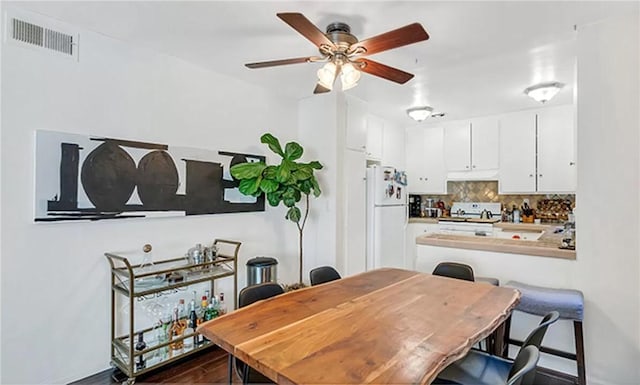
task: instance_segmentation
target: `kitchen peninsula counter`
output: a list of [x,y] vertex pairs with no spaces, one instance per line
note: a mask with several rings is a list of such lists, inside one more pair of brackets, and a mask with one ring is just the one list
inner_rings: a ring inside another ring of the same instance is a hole
[[486,251],[548,257],[572,260],[576,260],[576,252],[572,250],[561,249],[557,247],[560,243],[560,235],[544,233],[539,239],[534,241],[505,239],[489,237],[443,234],[432,234],[420,236],[415,239],[418,246],[423,245]]
[[408,223],[412,223],[431,224],[438,224],[440,218],[420,217],[410,217],[408,221]]

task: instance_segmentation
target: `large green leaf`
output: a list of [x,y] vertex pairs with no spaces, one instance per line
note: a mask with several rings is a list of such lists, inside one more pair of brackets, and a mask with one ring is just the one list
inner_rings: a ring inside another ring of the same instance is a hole
[[268,193],[266,194],[267,198],[268,201],[271,206],[276,207],[278,206],[281,200],[282,194],[280,191],[274,191],[276,192]]
[[318,183],[315,177],[312,177],[308,180],[312,183],[313,189],[313,194],[315,197],[319,197],[321,195],[321,191]]
[[276,180],[281,183],[285,183],[290,177],[290,164],[291,163],[286,160],[282,160],[284,161],[278,166],[277,167]]
[[311,193],[311,190],[313,187],[311,182],[308,178],[307,180],[303,180],[299,185],[300,190],[305,194],[307,195]]
[[298,143],[294,142],[290,142],[286,144],[285,149],[285,157],[289,160],[294,160],[299,159],[302,155],[303,153],[303,149]]
[[313,161],[306,164],[310,166],[310,167],[314,169],[319,170],[323,168],[323,166],[320,162],[316,161]]
[[285,155],[280,144],[279,140],[269,133],[267,133],[261,136],[261,143],[266,144],[267,144],[270,149],[277,154],[283,157],[285,157]]
[[267,179],[276,179],[277,173],[277,167],[272,165],[270,165],[266,167],[263,172],[263,177]]
[[254,178],[258,177],[267,166],[262,162],[248,162],[246,163],[240,163],[235,165],[230,168],[230,172],[233,177],[240,180]]
[[272,179],[263,179],[260,184],[260,188],[263,192],[268,193],[269,193],[273,192],[277,190],[279,186],[278,182]]
[[306,166],[298,168],[293,174],[295,175],[296,180],[301,181],[308,179],[313,176],[313,171],[314,170],[309,167]]
[[242,194],[247,195],[255,196],[256,192],[258,192],[258,189],[262,180],[261,175],[260,177],[241,180],[239,186],[239,190]]
[[292,221],[297,223],[300,221],[301,217],[301,212],[299,208],[294,206],[295,207],[290,207],[288,211],[287,210],[286,218]]

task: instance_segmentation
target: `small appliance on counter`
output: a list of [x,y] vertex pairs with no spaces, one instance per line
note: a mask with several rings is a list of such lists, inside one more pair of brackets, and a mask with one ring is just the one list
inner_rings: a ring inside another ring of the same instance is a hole
[[439,218],[439,231],[444,234],[467,235],[488,236],[493,234],[493,223],[500,222],[501,207],[501,203],[465,202],[454,202],[451,208],[451,217]]
[[421,217],[422,215],[422,200],[420,195],[409,195],[409,216],[412,217]]

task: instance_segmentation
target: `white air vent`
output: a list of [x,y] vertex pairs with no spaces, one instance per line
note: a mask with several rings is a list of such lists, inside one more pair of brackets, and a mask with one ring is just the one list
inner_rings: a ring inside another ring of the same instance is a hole
[[73,47],[74,45],[73,36],[24,21],[14,18],[12,20],[12,38],[18,41],[46,48],[68,55],[73,56]]
[[17,11],[7,11],[4,16],[7,22],[4,35],[7,42],[27,48],[32,48],[44,52],[48,52],[60,58],[78,58],[78,34],[66,25],[62,23],[42,17],[43,16]]

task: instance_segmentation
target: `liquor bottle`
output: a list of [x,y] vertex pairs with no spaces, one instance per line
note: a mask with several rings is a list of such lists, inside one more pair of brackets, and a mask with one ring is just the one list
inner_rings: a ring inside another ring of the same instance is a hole
[[173,321],[170,329],[169,330],[169,336],[172,341],[176,340],[170,344],[171,351],[177,351],[183,349],[184,343],[182,339],[184,328],[183,324],[179,321],[178,314],[178,309],[175,307],[173,315]]
[[224,301],[224,293],[221,292],[219,295],[219,300],[218,305],[219,315],[223,315],[227,313],[227,307],[225,302]]
[[[188,326],[186,330],[185,328],[185,334],[189,334],[188,331],[193,334],[196,330],[198,325],[198,318],[196,312],[195,302],[193,299],[190,303],[190,312],[188,322]],[[194,335],[192,339],[191,340],[194,346],[198,344],[199,340],[198,335]],[[186,341],[185,339],[185,343],[186,345]]]
[[[206,296],[202,296],[201,305],[202,316],[198,319],[199,323],[201,323],[207,320],[206,316],[208,305],[207,296],[205,295]],[[207,338],[202,335],[199,335],[199,343],[201,344],[208,340]]]
[[[137,351],[141,351],[145,349],[146,348],[146,344],[144,340],[143,334],[141,331],[138,335],[138,340],[135,346],[135,350]],[[146,367],[146,362],[143,354],[142,354],[138,356],[136,363],[136,370],[140,370]]]
[[215,304],[215,300],[212,300],[208,305],[205,314],[204,320],[207,321],[211,320],[217,317],[218,317],[219,314]]

